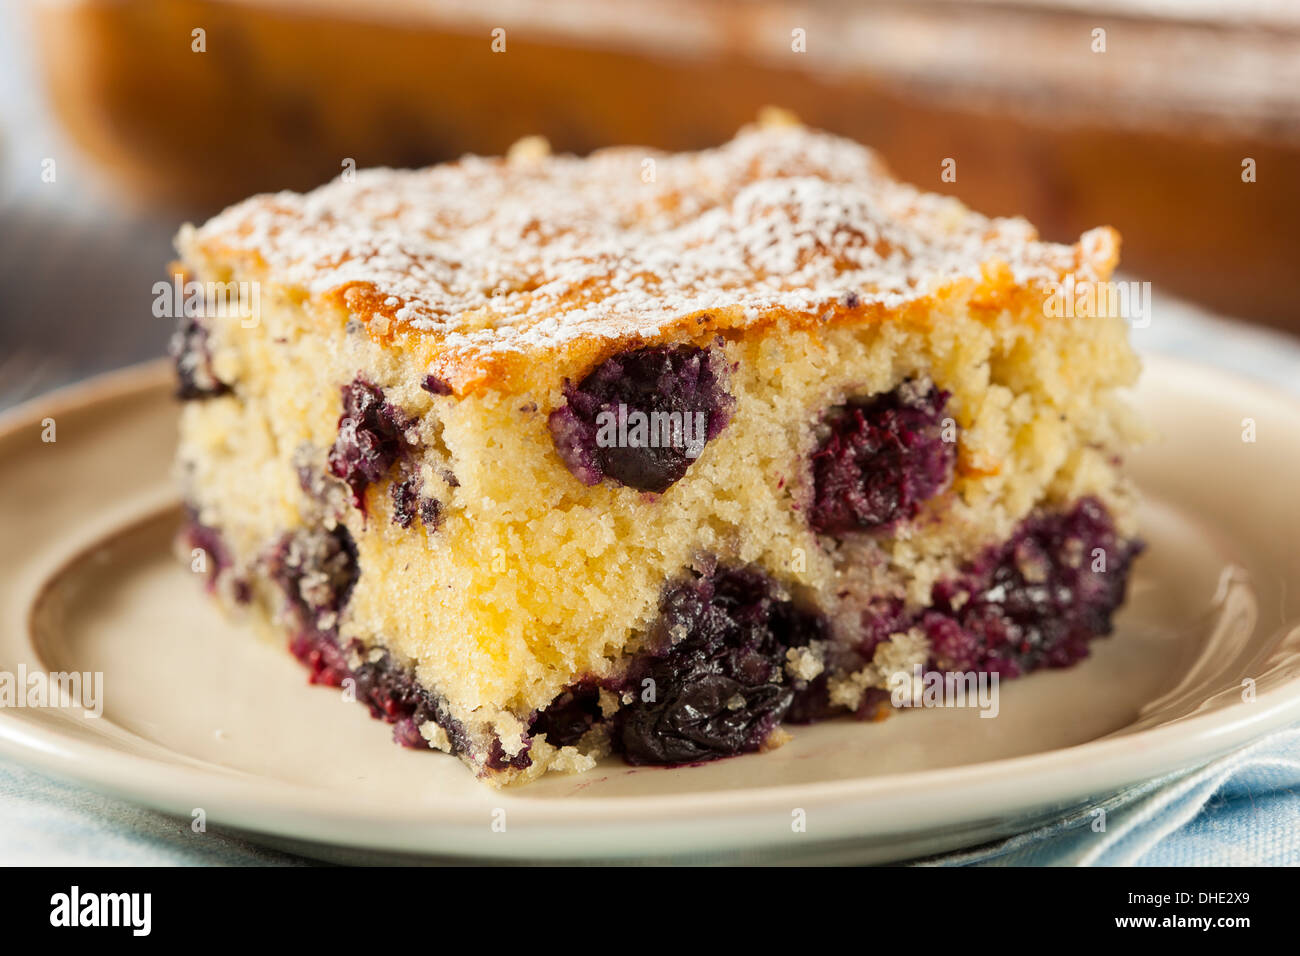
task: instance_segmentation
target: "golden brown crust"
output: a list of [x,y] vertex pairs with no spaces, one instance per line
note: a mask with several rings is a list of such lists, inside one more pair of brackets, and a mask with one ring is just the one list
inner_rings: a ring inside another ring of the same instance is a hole
[[1073,247],[1043,242],[1023,219],[987,219],[946,198],[895,181],[872,151],[851,142],[783,123],[746,128],[725,146],[698,153],[667,154],[631,148],[604,150],[586,159],[548,156],[543,149],[520,149],[503,161],[475,158],[419,171],[371,170],[307,193],[257,196],[222,213],[199,229],[183,231],[177,243],[190,266],[283,286],[364,323],[370,337],[447,382],[456,394],[527,388],[538,365],[573,376],[614,351],[666,339],[698,341],[772,328],[899,321],[924,323],[944,300],[959,295],[989,319],[1020,306],[1027,295],[1042,303],[1043,289],[1072,272],[1080,282],[1107,280],[1117,261],[1119,237],[1110,228],[1091,229]]

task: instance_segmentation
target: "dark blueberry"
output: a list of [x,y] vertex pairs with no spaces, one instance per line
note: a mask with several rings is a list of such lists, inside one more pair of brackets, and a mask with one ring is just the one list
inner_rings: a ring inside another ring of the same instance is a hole
[[421,733],[413,717],[401,717],[393,721],[393,738],[395,742],[404,747],[411,749],[424,749],[428,747],[428,743]]
[[844,712],[843,708],[831,704],[828,682],[828,674],[824,673],[809,681],[801,688],[795,691],[791,704],[783,719],[786,724],[808,724],[832,718]]
[[410,528],[417,516],[429,531],[436,531],[441,524],[442,516],[442,505],[438,500],[421,495],[422,483],[418,476],[411,476],[390,486],[394,508],[392,521],[403,528]]
[[531,742],[526,742],[521,750],[513,756],[507,755],[499,738],[493,738],[486,759],[486,766],[490,769],[497,771],[512,769],[521,770],[531,766],[532,762],[530,754]]
[[852,402],[831,412],[826,419],[828,433],[812,457],[813,498],[809,512],[810,525],[819,533],[832,534],[881,529],[915,516],[921,503],[948,486],[955,460],[955,442],[945,442],[942,437],[942,412],[949,394],[931,387],[924,389],[914,382],[908,382],[888,393]]
[[544,734],[548,742],[554,746],[574,745],[602,718],[599,689],[594,683],[582,682],[568,689],[535,716],[529,728],[529,734],[534,736]]
[[420,513],[422,522],[427,529],[431,531],[437,530],[441,526],[443,509],[440,501],[434,498],[424,497],[420,499]]
[[[1012,678],[1041,667],[1065,667],[1087,656],[1090,640],[1111,633],[1113,613],[1123,602],[1132,562],[1142,549],[1142,543],[1120,539],[1104,506],[1094,498],[1084,498],[1068,512],[1040,513],[1028,517],[1005,543],[988,548],[953,577],[936,582],[928,608],[908,611],[901,599],[880,597],[860,613],[861,629],[852,646],[831,646],[827,662],[836,673],[850,673],[870,663],[877,647],[894,634],[918,627],[930,641],[930,668],[947,672],[988,671]],[[799,690],[784,720],[793,724],[825,719],[842,710],[830,704],[825,674]],[[880,702],[869,693],[857,710],[858,716],[871,717]]]
[[359,574],[356,545],[346,527],[338,525],[331,531],[307,531],[289,535],[280,542],[270,560],[270,575],[281,587],[289,604],[299,615],[301,627],[327,631],[336,630],[338,616],[346,606]]
[[[417,749],[427,749],[429,745],[419,729],[430,722],[440,726],[446,734],[453,753],[463,754],[471,752],[472,743],[463,725],[451,715],[444,700],[419,684],[410,668],[398,665],[387,651],[369,652],[356,645],[353,650],[365,659],[351,674],[354,680],[357,699],[367,705],[373,717],[384,720],[394,725],[394,739],[401,745]],[[491,770],[524,769],[531,764],[527,746],[512,758],[506,756],[499,740],[493,740],[486,758],[486,766]]]
[[230,567],[232,562],[223,537],[217,530],[198,521],[197,512],[192,509],[187,509],[187,519],[183,533],[185,541],[191,549],[202,549],[208,558],[210,578],[210,587],[218,574]]
[[768,625],[776,642],[784,647],[803,647],[816,640],[827,640],[830,636],[829,624],[822,615],[802,608],[790,601],[776,601],[771,605]]
[[[805,724],[830,718],[845,712],[845,707],[830,702],[828,679],[830,672],[843,674],[858,671],[870,663],[878,646],[894,634],[909,629],[914,618],[906,612],[901,598],[876,597],[860,615],[861,627],[851,644],[829,643],[826,648],[826,671],[796,690],[795,700],[785,718],[786,723]],[[873,711],[877,702],[870,693],[857,713],[866,717]]]
[[198,316],[182,316],[178,321],[176,330],[173,334],[169,346],[169,352],[175,363],[178,383],[176,393],[177,397],[183,400],[195,400],[223,395],[230,391],[230,386],[218,379],[213,369],[211,352],[208,343],[208,329]]
[[[405,747],[426,750],[429,746],[419,729],[429,722],[439,725],[445,732],[453,753],[466,755],[472,748],[470,737],[462,724],[452,716],[444,700],[419,684],[411,668],[398,665],[386,650],[374,652],[353,642],[345,653],[336,634],[307,629],[297,634],[291,642],[290,649],[309,669],[311,682],[339,686],[346,679],[352,679],[357,700],[366,705],[372,716],[392,724],[394,740]],[[484,761],[491,770],[524,769],[532,763],[527,746],[512,758],[506,755],[499,740],[494,740]],[[347,664],[349,656],[361,657],[363,662],[354,669]]]
[[790,706],[795,690],[785,678],[786,647],[801,645],[825,633],[825,624],[817,616],[796,612],[785,599],[777,597],[771,582],[763,573],[750,569],[723,569],[669,589],[662,598],[657,635],[663,649],[632,664],[626,686],[635,699],[619,712],[614,742],[631,764],[672,764],[701,762],[759,749]]
[[[929,608],[906,612],[900,599],[880,598],[861,613],[862,630],[855,647],[837,649],[836,670],[851,671],[870,662],[877,646],[891,635],[919,626],[931,647],[931,667],[943,671],[989,671],[1011,678],[1041,667],[1069,666],[1087,655],[1090,640],[1111,633],[1113,613],[1123,602],[1132,561],[1142,551],[1142,543],[1120,539],[1104,506],[1094,498],[1084,498],[1069,511],[1036,513],[1024,520],[1006,542],[987,548],[956,575],[935,583]],[[814,710],[816,702],[804,702]]]
[[1086,656],[1090,639],[1111,633],[1113,612],[1123,603],[1130,566],[1142,549],[1141,543],[1120,539],[1104,506],[1094,498],[1081,499],[1069,512],[1036,514],[1025,520],[1008,542],[985,551],[957,577],[935,585],[932,607],[923,614],[919,622],[930,640],[933,663],[938,670],[987,670],[1013,677],[1041,666],[1066,667]]
[[445,396],[453,394],[453,389],[448,383],[432,374],[427,374],[420,384],[423,389],[431,394],[438,396]]
[[410,527],[416,516],[419,506],[419,478],[413,477],[399,482],[394,482],[391,487],[391,495],[393,503],[393,522],[405,529]]
[[[209,592],[215,592],[219,581],[230,572],[233,565],[231,554],[221,533],[215,529],[199,522],[196,509],[186,508],[186,521],[182,533],[182,539],[190,549],[200,549],[206,554],[207,566],[206,587]],[[242,578],[235,578],[231,583],[231,595],[238,604],[249,604],[252,599],[252,589],[250,583]]]
[[900,597],[875,597],[860,616],[861,628],[860,636],[853,650],[860,658],[862,664],[869,663],[874,655],[876,648],[895,634],[907,630],[911,623],[910,618],[905,611],[904,602]]
[[331,473],[345,482],[351,488],[353,505],[364,511],[364,493],[369,484],[379,481],[411,445],[413,421],[400,409],[385,401],[382,390],[358,378],[341,388],[343,409],[338,425],[338,434],[328,456]]
[[289,650],[308,670],[310,683],[331,686],[341,686],[343,681],[351,675],[346,659],[333,634],[324,634],[309,627],[294,633],[289,642]]
[[647,347],[616,355],[602,362],[576,386],[566,380],[563,392],[568,403],[552,412],[548,420],[555,447],[572,473],[586,485],[595,485],[607,477],[623,485],[645,491],[662,492],[683,477],[708,440],[715,438],[726,425],[735,402],[723,386],[723,358],[720,350],[678,345]]
[[[415,681],[407,670],[398,666],[386,650],[376,655],[361,651],[363,662],[356,667],[353,675],[356,682],[357,698],[368,706],[373,716],[391,723],[410,721],[418,735],[419,724],[414,722],[416,714],[426,702],[428,692]],[[421,739],[420,745],[428,746]]]

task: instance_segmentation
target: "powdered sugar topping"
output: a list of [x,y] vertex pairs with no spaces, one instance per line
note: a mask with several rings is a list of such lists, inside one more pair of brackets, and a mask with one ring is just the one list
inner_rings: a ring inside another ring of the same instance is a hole
[[722,147],[698,153],[667,154],[630,148],[601,151],[586,159],[528,154],[505,160],[476,158],[418,171],[370,170],[302,195],[287,193],[255,197],[224,212],[199,229],[193,240],[219,255],[262,259],[270,279],[320,296],[356,283],[375,292],[382,313],[406,327],[436,336],[444,349],[477,353],[557,347],[578,336],[647,336],[683,317],[710,310],[738,307],[749,321],[777,311],[819,314],[835,302],[896,308],[960,277],[978,278],[986,262],[1005,261],[1019,282],[1056,280],[1067,271],[1086,277],[1108,268],[1115,240],[1106,229],[1087,233],[1079,248],[1039,242],[1031,225],[1019,219],[990,219],[971,212],[955,200],[893,181],[873,152],[852,142],[798,127],[750,127]]

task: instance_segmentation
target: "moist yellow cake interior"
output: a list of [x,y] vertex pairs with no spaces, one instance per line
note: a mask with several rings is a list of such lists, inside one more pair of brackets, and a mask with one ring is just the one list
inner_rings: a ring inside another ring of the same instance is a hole
[[[1068,274],[1082,286],[1108,280],[1117,255],[1114,232],[1095,229],[1073,247],[1040,243],[1026,223],[982,218],[955,203],[893,182],[869,150],[797,129],[748,131],[719,151],[659,158],[658,181],[641,192],[627,181],[645,167],[638,151],[609,151],[584,162],[527,150],[505,162],[480,161],[414,173],[381,172],[308,195],[256,197],[178,240],[185,267],[197,281],[254,283],[261,294],[255,323],[230,316],[207,319],[213,371],[232,391],[188,403],[183,412],[179,476],[200,524],[219,529],[265,621],[284,618],[283,597],[265,574],[265,559],[287,532],[345,523],[357,545],[360,574],[339,626],[340,639],[389,649],[477,740],[499,737],[507,755],[520,751],[530,716],[579,679],[616,676],[654,621],[664,587],[705,558],[760,566],[796,600],[821,607],[836,629],[852,629],[855,592],[891,593],[924,607],[933,583],[988,546],[1003,541],[1030,512],[1094,496],[1106,505],[1123,537],[1135,533],[1132,496],[1118,458],[1141,433],[1120,394],[1140,372],[1119,316],[1051,317],[1043,305],[1050,285]],[[658,496],[614,484],[583,485],[561,461],[546,421],[564,401],[562,386],[622,350],[660,342],[721,347],[735,404],[729,422],[676,484]],[[809,460],[824,413],[848,399],[888,392],[910,378],[945,389],[958,453],[953,485],[888,534],[846,544],[815,535],[808,524]],[[324,475],[342,409],[339,387],[361,377],[420,424],[417,467],[444,510],[438,529],[394,524],[388,480],[368,487],[366,514],[348,504],[341,484],[323,502],[303,490],[302,475]],[[530,777],[547,769],[584,769],[591,756],[532,743]],[[831,694],[850,702],[872,675],[842,676]],[[448,383],[451,394],[431,395],[420,384],[430,371]],[[789,667],[815,673],[815,653],[800,651]],[[924,659],[924,649],[902,640],[890,652]]]
[[[234,394],[189,404],[184,412],[183,475],[202,522],[222,529],[239,561],[255,560],[288,530],[321,524],[320,508],[302,490],[296,468],[306,460],[322,472],[340,413],[339,384],[361,375],[422,421],[424,472],[443,497],[445,521],[437,532],[393,525],[387,484],[368,489],[368,519],[354,508],[339,509],[358,546],[361,572],[340,633],[391,649],[447,700],[457,719],[519,736],[519,722],[581,676],[610,676],[654,618],[662,587],[706,552],[728,561],[757,563],[792,590],[830,608],[852,569],[817,539],[801,514],[814,427],[823,411],[851,396],[886,392],[908,377],[924,377],[951,393],[948,410],[959,430],[959,460],[953,488],[897,536],[878,542],[888,562],[883,575],[919,604],[928,603],[930,583],[982,546],[1002,539],[1036,505],[1095,495],[1107,503],[1124,533],[1133,532],[1130,495],[1111,457],[1137,433],[1115,390],[1134,382],[1139,369],[1119,318],[1057,319],[969,309],[973,285],[905,321],[812,330],[772,325],[766,333],[725,344],[736,406],[731,422],[677,483],[647,508],[647,495],[632,488],[581,485],[559,461],[545,420],[561,399],[558,380],[546,392],[434,397],[421,389],[395,353],[348,329],[347,315],[315,316],[299,294],[265,294],[257,329],[226,323],[212,336],[217,374],[242,385]],[[281,597],[266,584],[258,590],[263,608],[275,614]],[[441,477],[449,470],[459,484],[453,489]]]

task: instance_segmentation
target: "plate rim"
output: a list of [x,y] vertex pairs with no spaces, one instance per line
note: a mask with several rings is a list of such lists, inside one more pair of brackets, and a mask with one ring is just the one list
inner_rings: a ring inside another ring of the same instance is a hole
[[[1105,736],[1063,748],[958,766],[837,780],[639,796],[527,799],[526,789],[493,791],[496,802],[511,809],[512,829],[537,827],[544,839],[527,849],[533,856],[573,856],[572,846],[556,846],[559,830],[599,831],[634,823],[656,833],[690,824],[714,829],[689,845],[734,845],[737,833],[757,818],[775,813],[788,824],[791,806],[825,814],[812,842],[910,832],[1087,798],[1077,780],[1082,764],[1093,768],[1092,795],[1111,793],[1138,782],[1202,764],[1300,717],[1300,676],[1260,692],[1253,703],[1240,702],[1121,736]],[[332,845],[437,852],[464,841],[449,840],[449,831],[482,830],[484,807],[462,798],[426,793],[418,807],[390,805],[378,816],[378,803],[214,765],[190,763],[122,751],[14,712],[0,711],[0,754],[50,775],[168,813],[186,816],[192,807],[205,806],[212,821],[268,836],[290,836]],[[109,372],[30,398],[0,413],[0,441],[40,418],[165,387],[170,381],[170,362],[158,359]],[[1281,388],[1178,356],[1144,354],[1141,361],[1179,379],[1195,375],[1204,389],[1210,376],[1222,385],[1300,414],[1300,398]],[[901,813],[891,826],[864,828],[866,813],[884,805]],[[960,787],[970,806],[959,815],[933,796]],[[469,856],[517,856],[521,848],[514,840],[508,853],[492,849],[490,841],[473,841]],[[601,849],[600,856],[620,856],[632,851],[618,846]],[[417,833],[430,842],[411,847]]]

